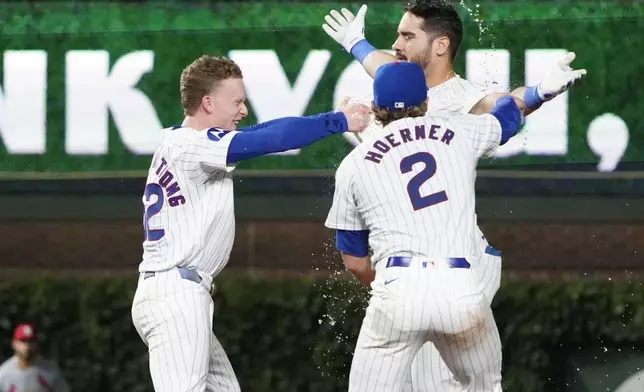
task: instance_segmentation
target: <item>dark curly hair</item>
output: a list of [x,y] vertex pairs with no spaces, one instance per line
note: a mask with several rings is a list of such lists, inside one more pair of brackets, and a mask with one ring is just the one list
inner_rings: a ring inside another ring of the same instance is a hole
[[427,110],[427,103],[422,103],[422,104],[415,106],[408,107],[403,109],[396,110],[392,110],[387,108],[379,108],[372,104],[372,108],[375,118],[376,122],[382,125],[383,127],[394,121],[404,118],[422,117],[426,114]]
[[412,14],[423,19],[423,30],[427,33],[433,36],[447,36],[450,41],[449,48],[452,60],[455,58],[462,40],[463,30],[462,22],[453,4],[445,0],[409,0],[404,7],[404,11]]

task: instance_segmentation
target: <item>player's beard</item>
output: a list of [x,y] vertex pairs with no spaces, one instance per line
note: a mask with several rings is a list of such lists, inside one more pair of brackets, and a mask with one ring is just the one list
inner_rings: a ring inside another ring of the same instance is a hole
[[409,61],[417,64],[427,73],[428,69],[431,67],[432,63],[431,59],[432,55],[431,48],[421,52],[419,55],[415,56],[408,57],[404,55],[398,51],[396,51],[395,56],[397,60],[404,61]]
[[428,50],[422,52],[417,56],[413,56],[415,57],[409,61],[411,61],[419,65],[425,72],[427,74],[432,65],[432,59],[431,61],[432,54],[431,49],[426,49]]

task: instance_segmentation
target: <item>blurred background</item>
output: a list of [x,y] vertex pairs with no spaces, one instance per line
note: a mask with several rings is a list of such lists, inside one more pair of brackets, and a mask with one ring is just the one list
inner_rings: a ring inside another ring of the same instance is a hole
[[[0,359],[10,358],[12,330],[22,321],[35,324],[42,353],[56,362],[75,391],[152,391],[145,348],[131,324],[130,308],[142,251],[142,191],[149,162],[161,128],[182,122],[178,79],[183,68],[201,54],[227,55],[239,63],[244,73],[251,113],[243,125],[285,116],[306,115],[330,110],[343,95],[362,96],[371,90],[370,78],[320,28],[327,11],[344,6],[356,11],[361,3],[314,1],[136,1],[0,2],[0,27],[3,56],[0,69]],[[644,291],[641,286],[644,255],[644,139],[636,133],[644,126],[641,99],[644,89],[644,3],[637,1],[496,0],[456,2],[465,24],[465,37],[455,64],[457,74],[497,90],[536,84],[547,69],[569,49],[578,55],[572,66],[589,70],[583,81],[529,117],[521,136],[502,148],[495,159],[481,162],[476,186],[479,221],[490,243],[503,252],[503,282],[493,304],[504,347],[504,385],[506,391],[644,392]],[[229,355],[244,391],[321,392],[346,390],[351,355],[368,294],[346,274],[334,247],[333,233],[322,225],[331,202],[334,168],[353,146],[351,139],[339,135],[302,150],[260,158],[239,165],[235,173],[237,229],[234,250],[227,270],[217,278],[215,332]],[[376,47],[391,49],[403,2],[369,2],[366,35]]]

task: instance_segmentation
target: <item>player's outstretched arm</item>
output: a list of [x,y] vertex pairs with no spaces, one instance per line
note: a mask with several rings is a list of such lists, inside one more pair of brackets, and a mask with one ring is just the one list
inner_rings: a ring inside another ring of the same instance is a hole
[[306,117],[291,117],[279,119],[251,127],[233,131],[217,128],[212,128],[199,132],[192,132],[185,136],[185,145],[177,159],[175,163],[191,174],[191,180],[201,181],[214,171],[224,171],[228,172],[234,170],[237,162],[268,154],[304,147],[326,137],[343,132],[362,132],[368,124],[370,119],[370,110],[366,105],[358,104],[351,104],[342,110]]
[[[358,52],[358,51],[351,52],[352,54],[356,53],[360,55],[359,57],[354,56],[362,65],[365,70],[369,76],[374,77],[377,69],[382,65],[396,61],[396,57],[384,51],[376,50],[365,40],[364,43],[367,44],[363,47],[361,47],[362,51]],[[363,56],[364,53],[368,53],[367,54]]]
[[523,102],[510,95],[503,95],[495,101],[495,105],[489,114],[485,114],[480,116],[468,116],[473,120],[475,125],[472,129],[474,135],[470,139],[472,142],[477,159],[494,156],[495,149],[504,144],[512,137],[517,134],[523,124],[524,118],[522,111]]
[[477,115],[492,113],[491,112],[496,106],[499,99],[505,97],[513,97],[515,102],[517,106],[521,112],[524,116],[527,110],[525,104],[522,100],[511,93],[503,93],[493,92],[486,95],[473,106],[469,113]]
[[358,104],[352,104],[340,111],[305,117],[290,117],[271,121],[270,124],[259,124],[235,134],[229,145],[227,155],[227,163],[231,164],[265,155],[304,147],[329,136],[340,133],[348,132],[362,132],[370,121],[369,109],[366,105]]
[[[564,92],[588,72],[584,69],[575,70],[570,67],[570,63],[575,59],[575,52],[569,52],[566,56],[551,68],[539,85],[535,86],[525,86],[512,90],[511,95],[521,100],[525,103],[524,115],[528,115],[541,107],[543,103],[551,100]],[[496,100],[486,99],[486,97],[474,105],[470,111],[471,114],[478,114],[489,113],[495,105]]]
[[509,139],[517,134],[523,124],[525,117],[523,113],[523,102],[516,98],[510,95],[506,95],[497,99],[494,107],[489,113],[496,118],[501,127],[500,145],[505,144]]
[[343,7],[340,12],[333,10],[324,18],[326,22],[322,26],[325,32],[339,44],[357,60],[361,63],[366,72],[373,78],[376,71],[381,65],[395,61],[396,57],[386,52],[378,50],[367,41],[364,34],[365,18],[368,6],[363,4],[354,17],[352,12]]
[[[330,113],[320,113],[315,115],[300,117],[293,117],[295,116],[288,117],[284,117],[271,120],[259,123],[249,126],[237,129],[240,131],[247,132],[251,132],[260,130],[272,127],[277,125],[282,126],[287,121],[297,121],[303,118],[309,119],[316,118],[323,118]],[[345,106],[340,109],[336,108],[335,112],[339,112],[347,106]]]

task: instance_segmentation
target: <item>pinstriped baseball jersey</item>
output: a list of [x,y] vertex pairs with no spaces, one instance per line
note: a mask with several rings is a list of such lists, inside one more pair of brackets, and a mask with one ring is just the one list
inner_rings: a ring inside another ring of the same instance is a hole
[[478,160],[499,146],[501,135],[500,123],[491,115],[467,115],[431,116],[396,120],[372,135],[358,146],[343,160],[336,173],[336,186],[333,203],[326,221],[326,227],[345,230],[370,230],[369,242],[373,251],[372,262],[376,265],[378,261],[390,256],[463,257],[479,254],[478,243],[474,241],[476,227],[474,187],[476,165]]
[[[430,116],[435,113],[443,112],[468,114],[475,104],[492,91],[481,85],[475,84],[457,75],[436,86],[428,89],[428,106],[427,115]],[[363,139],[379,134],[382,127],[373,120],[368,128],[360,134]],[[477,225],[475,237],[480,241],[479,250],[484,249],[488,242]],[[360,103],[370,104],[373,99],[373,95],[369,95],[359,100]],[[489,154],[483,157],[492,157]]]
[[235,228],[232,171],[235,167],[226,163],[229,144],[238,131],[222,131],[214,128],[200,131],[184,127],[175,129],[169,128],[162,130],[162,139],[153,156],[142,201],[144,208],[143,224],[144,228],[143,259],[139,266],[139,271],[160,271],[175,267],[187,267],[214,276],[224,268],[228,261],[234,240]]
[[475,84],[456,75],[454,77],[437,86],[433,87],[428,90],[428,99],[429,97],[428,108],[428,112],[443,111],[454,113],[468,114],[474,105],[490,92],[483,87]]
[[[474,105],[480,101],[486,95],[492,91],[488,90],[483,86],[475,84],[456,75],[454,77],[439,85],[428,90],[428,112],[445,111],[455,113],[468,114]],[[478,251],[485,249],[487,242],[477,223],[476,230],[476,237],[479,241]],[[487,154],[483,157],[488,158],[493,155]]]

